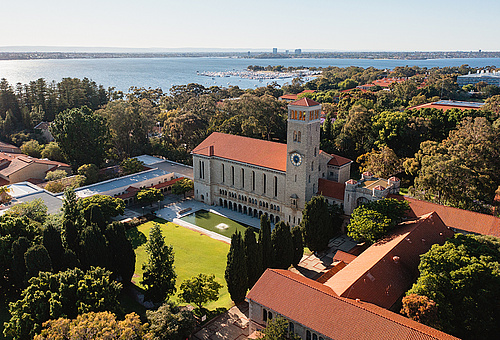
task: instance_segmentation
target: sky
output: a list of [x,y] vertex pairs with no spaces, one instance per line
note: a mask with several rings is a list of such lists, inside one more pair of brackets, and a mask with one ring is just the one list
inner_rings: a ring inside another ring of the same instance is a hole
[[287,49],[349,51],[468,51],[474,50],[500,51],[499,26],[500,0],[463,0],[369,0],[301,0],[255,0],[251,1],[229,0],[24,0],[0,0],[2,12],[2,24],[0,30],[0,46],[66,46],[89,47],[152,48],[165,48],[248,49],[269,50],[275,47],[280,51]]

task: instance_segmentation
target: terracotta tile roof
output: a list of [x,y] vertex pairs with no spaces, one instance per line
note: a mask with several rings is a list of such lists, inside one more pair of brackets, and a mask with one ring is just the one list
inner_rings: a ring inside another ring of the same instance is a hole
[[330,279],[331,277],[337,273],[347,265],[345,262],[341,261],[339,261],[331,268],[327,271],[322,274],[316,281],[320,283],[324,283]]
[[[449,335],[368,303],[339,297],[328,287],[294,273],[285,270],[267,269],[247,295],[248,300],[262,305],[271,310],[314,331],[332,339],[341,340],[419,340],[458,339]],[[337,275],[343,272],[347,267],[340,271]]]
[[357,256],[343,251],[341,250],[337,250],[333,258],[333,261],[342,261],[347,264],[348,264],[354,260]]
[[350,184],[357,184],[358,182],[357,181],[353,179],[350,179],[345,183]]
[[333,157],[332,158],[328,163],[328,165],[338,166],[342,166],[349,163],[352,163],[352,160],[349,159],[338,155],[332,154],[329,155]]
[[157,184],[153,186],[154,188],[159,189],[170,186],[179,181],[184,179],[184,177],[179,177],[181,178],[175,178],[169,181],[164,182]]
[[213,156],[272,169],[285,172],[286,171],[287,151],[287,145],[280,143],[239,136],[214,132],[195,148],[192,153],[198,155],[210,156],[210,147],[213,147]]
[[405,200],[409,202],[411,211],[409,213],[409,217],[414,218],[433,211],[437,212],[445,224],[446,226],[466,232],[500,237],[500,218],[493,216],[447,206],[437,204],[399,195],[388,195],[388,197],[395,198],[401,200]]
[[431,213],[418,220],[407,222],[398,227],[393,234],[371,246],[355,259],[345,268],[324,284],[334,290],[339,296],[356,299],[372,303],[384,308],[391,308],[411,286],[419,275],[418,268],[420,261],[420,255],[428,251],[433,244],[443,244],[446,239],[453,236],[453,231],[447,228],[437,213]]
[[326,197],[329,197],[344,201],[345,184],[321,178],[320,178],[318,182],[318,194],[320,194]]
[[308,107],[320,105],[321,104],[309,98],[305,97],[296,101],[289,104],[289,105],[300,106],[304,106]]
[[291,100],[297,100],[298,96],[297,94],[285,94],[287,95],[283,95],[278,98],[284,99]]
[[0,151],[4,152],[17,153],[21,153],[21,149],[18,147],[7,143],[1,142],[0,143]]

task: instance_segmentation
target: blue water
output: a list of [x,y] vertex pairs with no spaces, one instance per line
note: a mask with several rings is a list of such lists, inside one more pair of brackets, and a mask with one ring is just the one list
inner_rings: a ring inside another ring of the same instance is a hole
[[[360,59],[250,59],[224,58],[122,58],[120,59],[76,59],[54,60],[16,60],[0,61],[0,78],[6,78],[11,84],[24,83],[40,78],[44,78],[49,81],[60,81],[63,77],[89,78],[106,87],[114,87],[118,90],[127,91],[131,86],[161,88],[166,91],[173,85],[178,85],[190,83],[198,83],[208,87],[213,85],[222,86],[236,85],[242,88],[253,88],[266,85],[268,81],[260,82],[259,80],[243,79],[236,77],[213,78],[197,75],[197,71],[213,71],[244,70],[249,65],[273,65],[319,67],[333,66],[344,67],[353,66],[368,67],[372,66],[379,69],[391,69],[397,66],[441,67],[467,64],[472,67],[496,66],[500,67],[500,58],[471,58],[416,60],[382,60]],[[291,79],[276,80],[281,85],[292,80]]]

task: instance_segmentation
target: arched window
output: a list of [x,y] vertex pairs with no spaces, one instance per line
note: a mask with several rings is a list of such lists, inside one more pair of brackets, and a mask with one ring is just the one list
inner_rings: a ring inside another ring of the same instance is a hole
[[314,157],[316,157],[317,153],[317,149],[315,146],[314,153]]
[[311,333],[308,329],[306,332],[306,340],[311,340]]
[[311,164],[311,171],[314,171],[314,161],[312,161]]
[[291,322],[289,322],[289,332],[293,334],[294,332],[294,324]]
[[314,332],[312,338],[314,340],[318,340],[318,338],[316,334]]
[[268,317],[267,312],[267,310],[265,309],[263,309],[263,313],[262,318],[264,322],[266,322]]
[[298,131],[297,142],[299,142],[300,144],[301,140],[301,131]]
[[293,134],[293,141],[296,142],[297,140],[297,131],[294,131]]
[[272,320],[273,316],[272,312],[269,311],[268,314],[268,319],[271,320]]

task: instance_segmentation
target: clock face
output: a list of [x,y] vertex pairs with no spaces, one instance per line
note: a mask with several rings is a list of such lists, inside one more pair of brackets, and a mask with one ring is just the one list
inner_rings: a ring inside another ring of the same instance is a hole
[[300,154],[296,153],[294,153],[290,155],[290,159],[292,164],[296,166],[300,166],[302,162],[302,158]]

